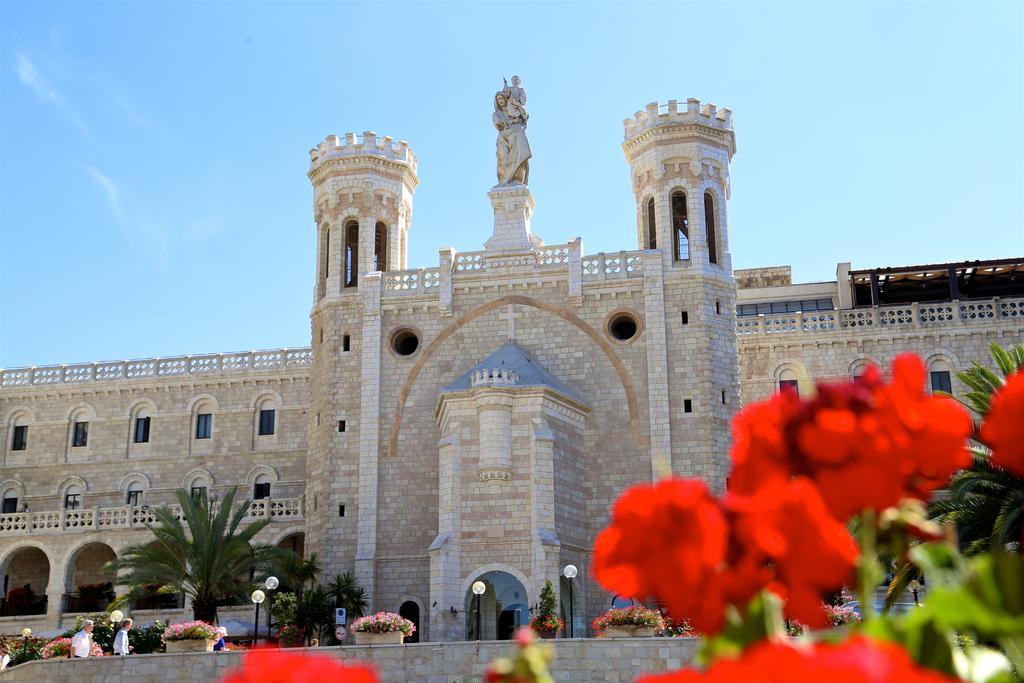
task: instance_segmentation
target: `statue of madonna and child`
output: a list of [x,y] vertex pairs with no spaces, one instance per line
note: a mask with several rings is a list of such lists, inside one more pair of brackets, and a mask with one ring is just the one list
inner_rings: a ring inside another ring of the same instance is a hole
[[511,87],[505,79],[504,88],[496,93],[494,99],[495,110],[491,119],[498,131],[497,144],[497,175],[499,185],[518,184],[527,184],[529,172],[529,160],[532,155],[526,132],[528,114],[525,106],[526,96],[518,76],[513,76]]

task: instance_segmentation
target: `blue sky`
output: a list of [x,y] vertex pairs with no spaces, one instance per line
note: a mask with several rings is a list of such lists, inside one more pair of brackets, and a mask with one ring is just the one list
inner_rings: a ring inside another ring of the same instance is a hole
[[491,210],[485,193],[494,182],[492,97],[503,76],[521,75],[530,102],[531,188],[538,202],[533,229],[552,245],[582,234],[586,253],[636,248],[629,174],[621,152],[622,120],[651,101],[695,97],[733,108],[739,150],[733,161],[730,239],[735,268],[791,263],[798,281],[831,279],[840,260],[862,267],[1024,255],[1024,2],[686,2],[671,4],[342,4],[0,3],[0,367],[307,345],[314,270],[314,241],[307,150],[330,133],[372,131],[408,140],[420,160],[409,267],[436,265],[438,246],[476,251],[490,234]]

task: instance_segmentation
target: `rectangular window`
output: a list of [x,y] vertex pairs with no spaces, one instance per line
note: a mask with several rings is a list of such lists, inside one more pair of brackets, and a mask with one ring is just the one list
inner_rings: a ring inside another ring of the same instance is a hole
[[212,432],[212,414],[208,413],[198,414],[196,422],[196,439],[207,439],[211,438]]
[[932,392],[939,392],[939,391],[952,394],[951,380],[950,371],[934,371],[930,373],[930,381]]
[[727,403],[726,396],[726,391],[722,389],[721,394],[721,401],[723,405]]
[[260,410],[259,419],[259,435],[273,435],[275,431],[275,419],[276,411],[273,409],[265,409]]
[[2,513],[5,514],[16,513],[18,505],[18,498],[14,497],[5,497],[2,502]]
[[74,426],[72,444],[73,447],[83,447],[87,446],[89,422],[75,422]]
[[788,379],[779,380],[779,385],[780,391],[791,391],[798,395],[799,393],[798,384],[798,380]]
[[270,497],[270,490],[271,484],[268,482],[264,483],[258,483],[254,484],[254,500],[262,500]]
[[339,504],[339,517],[344,517],[346,512],[344,504]]
[[64,504],[64,510],[76,510],[80,509],[81,503],[81,494],[75,493],[70,493],[65,495]]
[[692,400],[690,399],[684,399],[684,413],[692,413]]
[[721,311],[720,300],[716,300],[715,302],[715,306],[716,314],[721,314]]
[[127,492],[126,505],[136,507],[140,506],[141,504],[142,491],[136,490],[131,490]]
[[342,342],[342,352],[350,352],[350,335],[344,334]]
[[346,430],[346,421],[344,420],[339,420],[338,423],[338,432],[345,432]]
[[688,323],[688,312],[686,311],[682,311],[681,314],[681,321],[683,325],[687,325]]
[[150,417],[140,417],[136,419],[134,434],[134,443],[145,443],[149,442],[150,422]]
[[207,493],[207,487],[203,486],[192,486],[190,492],[193,499],[198,499],[206,497]]
[[27,435],[28,425],[16,425],[14,429],[12,444],[12,450],[17,451],[27,449]]

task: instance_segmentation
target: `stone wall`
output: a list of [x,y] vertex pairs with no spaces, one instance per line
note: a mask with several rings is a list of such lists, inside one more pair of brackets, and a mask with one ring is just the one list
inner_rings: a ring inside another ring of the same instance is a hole
[[[165,683],[173,673],[172,680],[196,683],[214,683],[242,660],[241,652],[133,656],[125,658],[110,657],[80,660],[67,659],[31,662],[0,673],[0,683],[39,683],[49,681],[74,681],[78,683],[107,683],[115,680],[124,683]],[[376,666],[381,683],[480,683],[488,663],[496,658],[512,655],[514,646],[508,642],[460,642],[456,643],[332,648],[320,648],[316,654],[352,661],[366,661]],[[552,672],[558,683],[628,682],[645,672],[662,672],[679,668],[692,660],[698,639],[641,638],[637,639],[608,639],[558,640]]]
[[746,289],[772,287],[792,285],[791,266],[775,266],[767,267],[743,269],[737,269],[734,273],[737,289]]

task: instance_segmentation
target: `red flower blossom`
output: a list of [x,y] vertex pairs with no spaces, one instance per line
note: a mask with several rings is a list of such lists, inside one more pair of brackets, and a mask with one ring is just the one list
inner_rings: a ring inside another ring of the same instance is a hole
[[222,679],[222,683],[306,683],[310,681],[330,681],[334,683],[378,683],[378,679],[373,669],[365,666],[346,664],[328,656],[303,654],[267,649],[256,649],[246,654],[239,669],[229,673]]
[[728,526],[721,504],[711,496],[703,483],[696,480],[666,479],[652,485],[648,484],[632,487],[622,494],[612,507],[612,524],[601,532],[595,542],[593,565],[596,579],[609,591],[642,599],[655,596],[668,607],[673,615],[690,618],[697,629],[714,633],[722,624],[726,600],[725,583],[721,577],[728,547]]
[[954,679],[915,664],[903,649],[894,644],[872,641],[862,637],[856,637],[839,644],[819,644],[803,647],[780,643],[766,642],[755,645],[743,652],[739,659],[716,661],[707,672],[688,670],[639,678],[637,683],[803,683],[813,681],[826,681],[833,683],[954,683]]
[[819,488],[830,511],[842,521],[868,507],[878,510],[897,505],[904,496],[926,500],[930,492],[944,485],[954,472],[970,465],[970,456],[964,444],[972,429],[969,414],[950,398],[928,394],[924,389],[925,369],[921,359],[911,355],[897,356],[892,367],[893,379],[887,385],[875,367],[853,382],[819,384],[816,397],[803,400],[793,392],[782,392],[767,401],[747,407],[734,419],[733,469],[730,478],[730,490],[745,495],[755,494],[760,488],[798,476],[807,476]]
[[1019,371],[1009,377],[1004,385],[996,392],[991,401],[989,412],[982,426],[981,433],[982,441],[992,449],[992,463],[1001,467],[1018,476],[1024,477],[1024,371]]
[[828,626],[828,616],[822,608],[823,597],[853,582],[859,550],[846,528],[830,515],[818,491],[808,479],[800,478],[783,485],[764,487],[751,497],[729,496],[726,503],[734,513],[733,521],[732,544],[737,551],[747,555],[746,563],[753,565],[769,564],[775,579],[767,586],[786,601],[785,611],[791,618],[813,627]]

